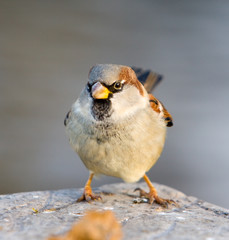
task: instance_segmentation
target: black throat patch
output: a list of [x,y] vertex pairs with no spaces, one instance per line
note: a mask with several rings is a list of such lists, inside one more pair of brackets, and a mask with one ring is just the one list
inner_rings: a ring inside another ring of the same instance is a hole
[[99,120],[101,121],[111,116],[111,101],[108,99],[93,99],[92,112],[93,117],[97,120]]

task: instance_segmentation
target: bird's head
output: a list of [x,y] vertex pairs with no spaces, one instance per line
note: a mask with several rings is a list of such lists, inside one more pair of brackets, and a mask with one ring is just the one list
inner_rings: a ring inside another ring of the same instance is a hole
[[88,81],[86,88],[88,94],[87,96],[91,103],[91,112],[93,116],[96,120],[103,120],[108,119],[115,120],[115,119],[119,120],[123,118],[127,117],[133,114],[138,110],[145,107],[148,102],[147,93],[142,84],[139,82],[133,69],[127,66],[110,64],[99,64],[92,67],[89,72]]

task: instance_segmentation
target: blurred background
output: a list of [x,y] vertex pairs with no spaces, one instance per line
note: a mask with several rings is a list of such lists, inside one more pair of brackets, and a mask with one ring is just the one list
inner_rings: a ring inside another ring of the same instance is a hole
[[[88,177],[88,172],[78,157],[69,146],[63,123],[66,114],[86,83],[88,72],[91,66],[97,63],[112,63],[149,68],[164,75],[164,81],[159,85],[154,93],[165,105],[174,118],[174,127],[169,129],[164,152],[155,166],[150,170],[149,175],[152,181],[171,186],[187,194],[192,195],[224,207],[229,208],[228,174],[229,164],[229,115],[228,111],[229,93],[229,1],[197,0],[190,1],[172,0],[123,0],[112,1],[100,0],[96,1],[90,0],[78,1],[42,0],[36,1],[26,0],[17,1],[0,0],[0,194],[27,191],[83,187]],[[122,180],[109,177],[103,177],[93,181],[93,187]]]

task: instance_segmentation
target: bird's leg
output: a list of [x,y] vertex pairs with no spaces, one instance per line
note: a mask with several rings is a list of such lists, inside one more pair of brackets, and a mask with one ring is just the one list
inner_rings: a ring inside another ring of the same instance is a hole
[[78,198],[77,202],[85,201],[89,202],[93,200],[101,200],[101,197],[97,195],[95,195],[92,191],[91,184],[94,174],[95,173],[90,173],[89,178],[85,185],[83,195],[79,198]]
[[168,204],[172,204],[176,205],[176,203],[172,200],[160,198],[157,193],[157,191],[145,173],[144,177],[143,177],[149,188],[149,192],[148,193],[143,190],[139,188],[136,188],[135,191],[139,191],[140,193],[140,197],[144,197],[148,199],[150,204],[152,204],[154,201],[160,205],[167,208],[168,206]]

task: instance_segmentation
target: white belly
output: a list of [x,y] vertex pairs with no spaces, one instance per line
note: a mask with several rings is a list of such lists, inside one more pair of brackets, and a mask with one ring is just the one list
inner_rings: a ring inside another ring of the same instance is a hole
[[[90,124],[88,126],[82,119],[78,121],[77,117],[71,122],[67,128],[67,132],[69,136],[71,145],[78,154],[85,165],[88,169],[96,174],[102,174],[121,178],[127,182],[134,182],[139,180],[155,163],[159,158],[164,145],[166,130],[164,123],[158,118],[157,118],[149,112],[144,112],[132,119],[126,124],[126,122],[117,126],[97,126],[96,128],[92,128]],[[145,122],[141,120],[145,118]]]

